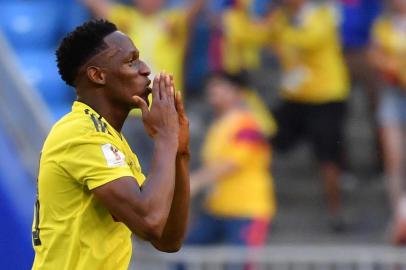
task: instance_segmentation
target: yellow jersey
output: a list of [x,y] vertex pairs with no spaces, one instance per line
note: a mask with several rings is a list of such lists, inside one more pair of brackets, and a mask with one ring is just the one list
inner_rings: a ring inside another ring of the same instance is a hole
[[151,69],[152,76],[163,70],[174,75],[175,86],[177,90],[182,91],[183,75],[183,66],[187,40],[187,13],[182,9],[164,10],[152,15],[145,15],[139,12],[136,8],[128,6],[115,4],[108,15],[109,20],[116,24],[118,28],[130,37],[140,52],[140,57]]
[[274,136],[277,132],[277,126],[276,121],[273,115],[266,105],[265,103],[258,93],[254,89],[245,88],[242,92],[242,98],[247,107],[252,113],[264,134],[265,135],[270,138]]
[[124,137],[111,126],[107,121],[91,108],[82,102],[74,102],[71,112],[66,115],[53,126],[43,146],[40,162],[38,180],[38,192],[32,229],[35,254],[33,269],[49,270],[127,269],[131,258],[132,249],[131,238],[131,232],[125,224],[115,221],[113,216],[109,212],[94,196],[91,190],[121,177],[128,176],[134,177],[140,186],[145,179],[136,156],[131,150]]
[[280,59],[283,70],[283,75],[281,81],[282,95],[285,99],[296,102],[315,104],[344,101],[348,97],[349,87],[347,72],[341,50],[337,26],[337,19],[331,7],[326,4],[316,4],[309,2],[303,6],[299,13],[293,18],[288,17],[287,12],[282,9],[276,10],[270,18],[270,41]]
[[215,215],[232,217],[255,218],[272,218],[276,210],[276,205],[274,195],[273,180],[270,171],[270,167],[271,157],[269,145],[256,119],[251,112],[242,110],[235,110],[220,118],[214,122],[210,128],[204,143],[202,155],[203,162],[207,165],[220,163],[224,161],[231,161],[235,164],[237,169],[232,173],[225,176],[215,182],[206,199],[205,206],[208,212]]
[[258,68],[260,65],[260,51],[266,40],[266,28],[263,26],[254,22],[253,21],[248,11],[248,7],[242,7],[240,8],[233,8],[226,11],[222,16],[223,30],[222,51],[223,69],[229,73],[234,74],[246,70],[252,70]]

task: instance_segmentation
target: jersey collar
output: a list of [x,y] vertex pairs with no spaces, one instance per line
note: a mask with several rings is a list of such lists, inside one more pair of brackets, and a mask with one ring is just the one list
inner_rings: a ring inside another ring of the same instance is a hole
[[96,118],[106,125],[107,129],[108,132],[112,134],[110,135],[117,136],[121,141],[122,139],[122,134],[116,130],[115,129],[115,128],[111,126],[105,118],[104,118],[97,112],[88,105],[82,102],[78,101],[74,101],[73,105],[72,106],[72,112],[76,112],[85,113],[91,115],[95,115]]

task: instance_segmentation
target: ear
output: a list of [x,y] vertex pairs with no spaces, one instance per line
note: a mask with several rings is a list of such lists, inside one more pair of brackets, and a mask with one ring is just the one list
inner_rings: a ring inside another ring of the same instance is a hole
[[104,71],[99,67],[93,66],[88,66],[86,70],[87,76],[91,82],[92,82],[99,85],[105,85],[106,83],[106,75]]

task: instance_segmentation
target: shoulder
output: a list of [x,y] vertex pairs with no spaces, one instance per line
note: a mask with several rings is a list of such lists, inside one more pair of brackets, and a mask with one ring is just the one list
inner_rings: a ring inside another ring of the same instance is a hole
[[382,15],[376,19],[373,25],[373,35],[375,38],[376,39],[380,39],[385,38],[384,36],[390,33],[392,28],[392,21],[389,15]]
[[247,111],[248,112],[242,112],[239,119],[240,119],[239,124],[235,130],[234,140],[237,142],[241,142],[248,143],[251,145],[256,145],[258,144],[263,145],[267,145],[267,137],[264,133],[262,129],[255,116],[251,112]]
[[55,158],[59,155],[67,155],[69,149],[71,149],[77,145],[84,145],[104,141],[109,142],[110,138],[105,123],[95,115],[87,111],[83,110],[84,111],[75,111],[69,113],[62,118],[53,126],[46,139],[42,151],[45,156],[49,155]]
[[248,109],[244,110],[235,111],[233,116],[235,119],[235,121],[239,123],[241,127],[242,126],[257,126],[258,124],[256,119],[253,113]]
[[241,130],[250,129],[260,130],[259,125],[256,119],[252,113],[248,110],[236,110],[234,111],[228,115],[223,117],[217,121],[216,128],[220,128],[225,131],[229,134],[233,136],[232,134],[239,133]]
[[375,28],[387,28],[391,26],[392,22],[391,17],[388,15],[381,15],[375,20],[374,25]]

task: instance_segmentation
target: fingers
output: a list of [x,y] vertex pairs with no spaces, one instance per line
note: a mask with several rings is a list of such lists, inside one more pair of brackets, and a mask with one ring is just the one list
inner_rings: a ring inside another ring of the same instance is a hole
[[175,105],[174,96],[174,90],[170,75],[166,75],[166,90],[168,97],[168,102],[173,106]]
[[185,115],[184,106],[182,101],[181,94],[179,91],[177,91],[175,97],[175,107],[179,115]]
[[159,87],[159,91],[161,99],[161,100],[166,101],[168,100],[168,96],[166,92],[166,74],[162,72],[160,74]]
[[173,96],[173,100],[175,104],[176,102],[176,91],[174,82],[173,75],[171,74],[168,76],[170,77],[171,89],[171,93]]
[[159,90],[160,98],[162,101],[166,101],[170,104],[174,106],[175,104],[174,95],[173,78],[168,74],[164,72],[160,72],[159,83]]
[[155,76],[153,81],[152,92],[152,96],[153,100],[156,100],[161,98],[160,96],[160,92],[159,87],[160,89],[159,81],[160,83],[160,73],[156,75]]
[[148,111],[148,106],[146,102],[141,98],[138,96],[134,96],[132,97],[134,102],[137,106],[137,107],[141,109],[142,113],[143,117],[144,116],[148,113],[149,109]]

